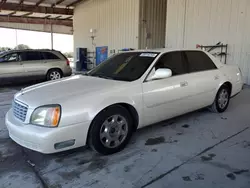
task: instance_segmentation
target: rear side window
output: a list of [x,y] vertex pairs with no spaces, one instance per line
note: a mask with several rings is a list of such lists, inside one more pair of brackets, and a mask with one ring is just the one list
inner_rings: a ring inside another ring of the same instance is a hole
[[181,52],[177,51],[178,52],[170,52],[163,55],[158,61],[155,66],[155,68],[156,70],[160,68],[166,68],[171,69],[173,76],[178,75],[185,74],[187,73],[187,69],[183,61],[183,57]]
[[210,70],[217,69],[217,68],[213,62],[204,52],[196,51],[186,51],[184,52],[187,62],[188,68],[188,72],[197,72]]
[[36,51],[32,52],[33,51],[29,52],[26,52],[22,53],[22,60],[25,61],[30,61],[41,60],[42,58],[40,52],[34,52]]
[[55,60],[60,59],[58,56],[50,52],[42,52],[43,58],[47,60]]

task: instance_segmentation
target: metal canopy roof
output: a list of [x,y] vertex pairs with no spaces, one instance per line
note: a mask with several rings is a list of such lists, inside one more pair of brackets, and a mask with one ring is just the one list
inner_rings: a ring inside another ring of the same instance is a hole
[[72,22],[73,14],[73,8],[79,3],[87,0],[1,0],[0,5],[0,22],[9,22],[20,23],[43,24],[49,24],[58,25],[73,26]]

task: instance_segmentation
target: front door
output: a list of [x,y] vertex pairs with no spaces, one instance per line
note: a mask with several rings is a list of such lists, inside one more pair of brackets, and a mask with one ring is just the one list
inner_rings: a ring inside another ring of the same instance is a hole
[[23,76],[24,74],[24,70],[23,66],[20,61],[20,54],[16,52],[11,53],[7,54],[1,58],[0,59],[0,79],[9,79]]
[[174,52],[169,52],[162,55],[156,63],[150,74],[150,75],[154,73],[157,69],[162,68],[167,68],[172,70],[172,77],[164,79],[158,80],[150,80],[143,83],[143,89],[144,111],[144,120],[143,125],[147,125],[173,117],[186,112],[189,107],[188,106],[189,102],[187,98],[190,92],[188,83],[188,79],[187,68],[185,64],[183,54],[179,50]]

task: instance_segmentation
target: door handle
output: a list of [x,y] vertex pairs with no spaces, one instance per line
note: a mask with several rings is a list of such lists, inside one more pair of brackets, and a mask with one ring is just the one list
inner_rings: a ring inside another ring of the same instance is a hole
[[181,87],[185,87],[188,86],[188,82],[184,81],[185,82],[181,82],[180,85]]

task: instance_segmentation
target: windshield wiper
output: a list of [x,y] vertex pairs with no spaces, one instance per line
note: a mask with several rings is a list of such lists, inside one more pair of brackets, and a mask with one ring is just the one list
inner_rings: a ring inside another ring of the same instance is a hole
[[81,75],[88,76],[90,75],[86,72]]
[[110,77],[103,75],[98,74],[96,75],[92,75],[90,76],[102,78],[104,79],[115,80],[111,77]]

